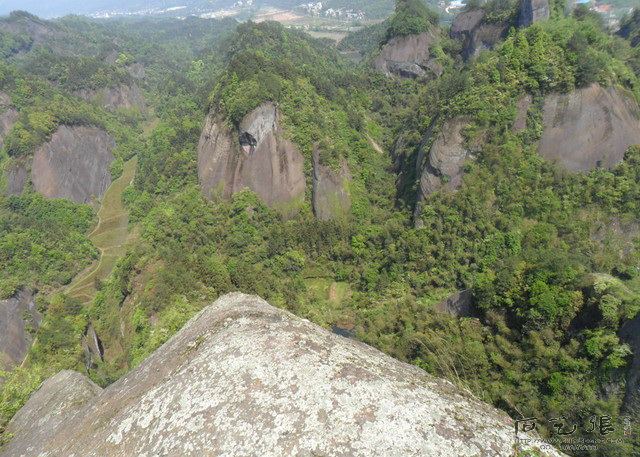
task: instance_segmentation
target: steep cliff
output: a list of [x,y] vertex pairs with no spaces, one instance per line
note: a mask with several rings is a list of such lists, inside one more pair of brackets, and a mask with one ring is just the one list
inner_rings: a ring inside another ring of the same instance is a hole
[[505,38],[510,26],[509,22],[487,22],[485,19],[487,13],[482,9],[474,9],[460,13],[454,20],[450,32],[451,38],[462,41],[462,56],[466,60],[477,55],[484,50],[491,50],[500,41]]
[[[332,334],[311,323],[272,307],[258,297],[236,293],[224,296],[187,323],[180,332],[134,370],[93,398],[98,389],[67,372],[46,381],[8,426],[15,436],[0,456],[98,457],[168,455],[191,456],[353,456],[479,456],[512,455],[516,449],[513,430],[502,412],[479,401],[450,383],[433,377],[418,368],[397,361],[361,343]],[[549,449],[545,455],[562,456]]]
[[329,166],[321,164],[320,151],[316,148],[313,153],[313,208],[315,216],[320,220],[343,219],[348,216],[351,205],[349,186],[351,179],[351,174],[346,162],[343,157],[340,162],[340,167],[336,170]]
[[11,129],[18,119],[19,114],[18,111],[10,106],[10,99],[7,95],[0,92],[0,150],[2,147],[3,141],[5,136]]
[[467,118],[459,117],[445,121],[436,136],[432,138],[435,132],[431,130],[427,135],[418,155],[417,166],[417,174],[420,178],[418,194],[418,203],[422,202],[425,196],[443,188],[451,190],[455,190],[462,185],[463,165],[470,155],[470,151],[465,145],[465,139],[462,132],[470,124]]
[[111,181],[109,166],[114,159],[112,151],[115,146],[114,140],[109,134],[95,127],[74,127],[62,126],[54,133],[49,141],[38,148],[35,152],[31,169],[32,182],[36,191],[48,198],[67,198],[76,203],[88,203],[92,197],[101,198]]
[[521,0],[520,9],[518,19],[518,25],[521,27],[527,27],[535,23],[550,18],[550,9],[549,0]]
[[115,88],[104,88],[96,90],[86,89],[75,92],[75,95],[87,101],[97,103],[109,111],[126,110],[136,109],[144,113],[148,110],[141,89],[135,84],[129,86],[125,85]]
[[265,103],[252,111],[242,121],[238,129],[229,128],[221,118],[213,112],[207,116],[198,147],[198,174],[200,184],[205,194],[211,198],[217,195],[227,198],[244,188],[250,188],[268,205],[279,210],[286,216],[293,215],[304,198],[305,184],[305,177],[303,169],[304,159],[294,144],[284,138],[280,123],[280,117],[277,106],[273,103]]
[[402,36],[394,38],[384,45],[374,62],[374,68],[388,76],[393,75],[408,78],[415,78],[436,77],[441,75],[443,70],[442,66],[431,55],[430,47],[438,41],[437,34],[430,32],[416,35]]
[[8,370],[21,363],[28,350],[31,340],[31,336],[26,327],[30,325],[33,330],[37,330],[41,320],[34,303],[35,292],[31,290],[23,290],[14,297],[6,300],[0,300],[0,370]]
[[616,87],[604,88],[596,83],[587,88],[578,89],[566,94],[555,94],[548,97],[544,105],[544,132],[540,140],[538,150],[540,154],[548,160],[555,161],[564,168],[573,172],[586,172],[598,166],[609,168],[621,162],[628,146],[640,143],[640,108],[632,95]]

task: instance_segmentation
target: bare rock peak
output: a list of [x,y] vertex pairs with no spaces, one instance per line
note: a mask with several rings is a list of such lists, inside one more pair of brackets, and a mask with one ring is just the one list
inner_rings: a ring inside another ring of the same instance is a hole
[[521,3],[518,24],[521,27],[527,27],[535,23],[550,18],[550,9],[549,0],[522,0]]
[[[59,427],[17,428],[10,448],[0,453],[2,457],[23,455],[12,450],[20,446],[30,446],[33,450],[27,455],[37,457],[99,457],[168,455],[229,457],[242,455],[284,457],[290,456],[367,457],[374,455],[408,457],[473,455],[479,457],[513,454],[515,433],[502,412],[477,400],[447,381],[436,379],[418,368],[395,360],[366,345],[332,334],[313,324],[269,305],[258,297],[235,293],[222,297],[191,320],[173,338],[127,375],[84,404],[79,411],[61,416],[62,423]],[[25,405],[17,417],[46,417],[70,396],[42,389]],[[550,449],[548,457],[561,457],[560,453]],[[40,407],[44,396],[50,398],[45,408]]]

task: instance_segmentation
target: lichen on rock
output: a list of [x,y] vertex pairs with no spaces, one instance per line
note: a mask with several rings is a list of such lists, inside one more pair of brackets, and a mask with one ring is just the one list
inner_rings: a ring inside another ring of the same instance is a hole
[[[0,453],[2,457],[26,455],[10,451],[18,446],[33,446],[33,457],[199,456],[233,457],[242,456],[283,457],[291,456],[366,457],[377,455],[392,457],[509,456],[516,450],[513,427],[505,421],[506,415],[450,383],[433,377],[418,368],[395,360],[364,344],[332,334],[305,320],[271,306],[258,297],[235,293],[222,297],[191,320],[169,341],[131,372],[92,399],[73,415],[65,415],[61,426],[34,428],[13,428],[16,434],[8,449]],[[48,391],[37,393],[23,408],[17,417],[45,416],[65,401]],[[46,409],[39,408],[45,392],[52,398]],[[551,450],[540,455],[559,457],[561,453]]]

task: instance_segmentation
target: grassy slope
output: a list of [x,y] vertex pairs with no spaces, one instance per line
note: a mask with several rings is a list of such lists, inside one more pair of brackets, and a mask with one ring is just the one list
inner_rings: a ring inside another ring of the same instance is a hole
[[88,236],[101,253],[100,258],[97,264],[87,273],[78,277],[67,289],[66,293],[72,297],[78,299],[84,303],[90,302],[96,294],[95,283],[96,279],[103,281],[107,279],[114,267],[116,262],[126,252],[126,245],[133,235],[128,231],[128,214],[122,203],[122,194],[124,190],[133,180],[136,168],[137,158],[135,157],[125,163],[123,174],[111,184],[104,196],[98,215],[100,221],[93,232]]

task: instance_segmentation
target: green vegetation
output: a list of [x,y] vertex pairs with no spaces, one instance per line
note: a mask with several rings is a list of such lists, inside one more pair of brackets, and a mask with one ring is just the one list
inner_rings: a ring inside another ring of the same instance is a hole
[[[135,241],[110,258],[104,275],[78,276],[67,297],[48,293],[41,306],[47,314],[24,368],[11,372],[0,396],[0,426],[6,422],[42,378],[63,367],[85,368],[88,362],[79,342],[88,325],[93,325],[105,346],[105,358],[88,364],[89,375],[102,386],[115,381],[176,332],[194,313],[223,293],[236,290],[253,293],[324,326],[354,329],[356,337],[434,374],[448,378],[515,416],[558,417],[609,414],[618,420],[631,348],[617,337],[620,326],[640,310],[639,245],[633,227],[640,217],[640,147],[632,146],[619,166],[572,175],[543,160],[535,151],[542,131],[542,105],[547,95],[593,84],[618,85],[638,97],[640,89],[632,19],[628,19],[621,37],[608,34],[597,17],[581,10],[523,29],[512,29],[502,44],[467,64],[455,58],[457,44],[445,38],[432,51],[445,67],[443,76],[430,82],[386,78],[369,70],[370,57],[355,67],[322,42],[272,23],[234,25],[220,21],[213,32],[208,21],[122,21],[106,25],[71,17],[55,23],[69,38],[53,40],[49,49],[0,66],[0,75],[20,112],[20,122],[4,143],[11,157],[25,157],[61,123],[90,123],[120,134],[119,144],[131,144],[112,167],[124,174],[110,207],[117,208],[114,227],[107,216],[89,238],[102,248],[101,235],[123,227],[126,209]],[[197,184],[197,145],[206,111],[215,113],[233,129],[255,108],[267,100],[278,103],[285,134],[304,154],[307,179],[311,182],[311,151],[318,147],[323,165],[335,166],[344,157],[351,171],[351,213],[345,221],[317,221],[307,202],[295,218],[286,221],[246,189],[227,201],[205,200]],[[62,285],[97,256],[86,235],[93,217],[90,208],[28,195],[0,199],[1,242],[26,236],[31,244],[14,243],[22,250],[15,263],[3,263],[2,289],[9,295],[33,276],[52,289]],[[415,225],[417,151],[430,145],[427,131],[439,132],[446,120],[461,116],[470,122],[463,135],[477,153],[465,166],[464,185],[456,192],[435,192],[421,202],[419,229]],[[143,134],[139,116],[109,113],[68,94],[87,78],[56,79],[47,66],[34,63],[43,55],[72,69],[66,75],[104,75],[94,88],[127,83],[129,65],[140,62],[146,70],[144,90],[157,118]],[[372,50],[387,38],[413,33],[439,33],[434,17],[420,1],[400,1],[388,24],[361,33],[343,46]],[[436,311],[435,304],[462,289],[472,289],[477,314],[459,319]],[[524,93],[533,96],[525,131],[512,132],[518,101]],[[605,455],[633,455],[639,443],[602,445],[598,451]],[[494,2],[485,7],[491,12],[513,14],[514,3]],[[53,244],[70,242],[62,264],[55,259]],[[105,57],[116,50],[116,63],[92,62],[88,52]],[[131,163],[124,161],[137,152],[136,178],[127,186]],[[114,50],[112,36],[120,36],[124,44]],[[56,60],[74,47],[79,53]]]
[[96,251],[84,235],[92,223],[93,215],[91,208],[85,205],[76,205],[64,200],[49,201],[36,194],[21,196],[12,196],[0,199],[0,258],[3,266],[0,275],[0,297],[7,298],[26,285],[41,287],[47,285],[55,287],[68,283],[72,277],[86,265],[90,259],[96,257]]
[[386,40],[388,41],[395,37],[404,36],[426,32],[433,28],[438,22],[439,17],[437,12],[430,10],[422,0],[399,0],[396,4],[395,11],[391,18],[387,29]]

